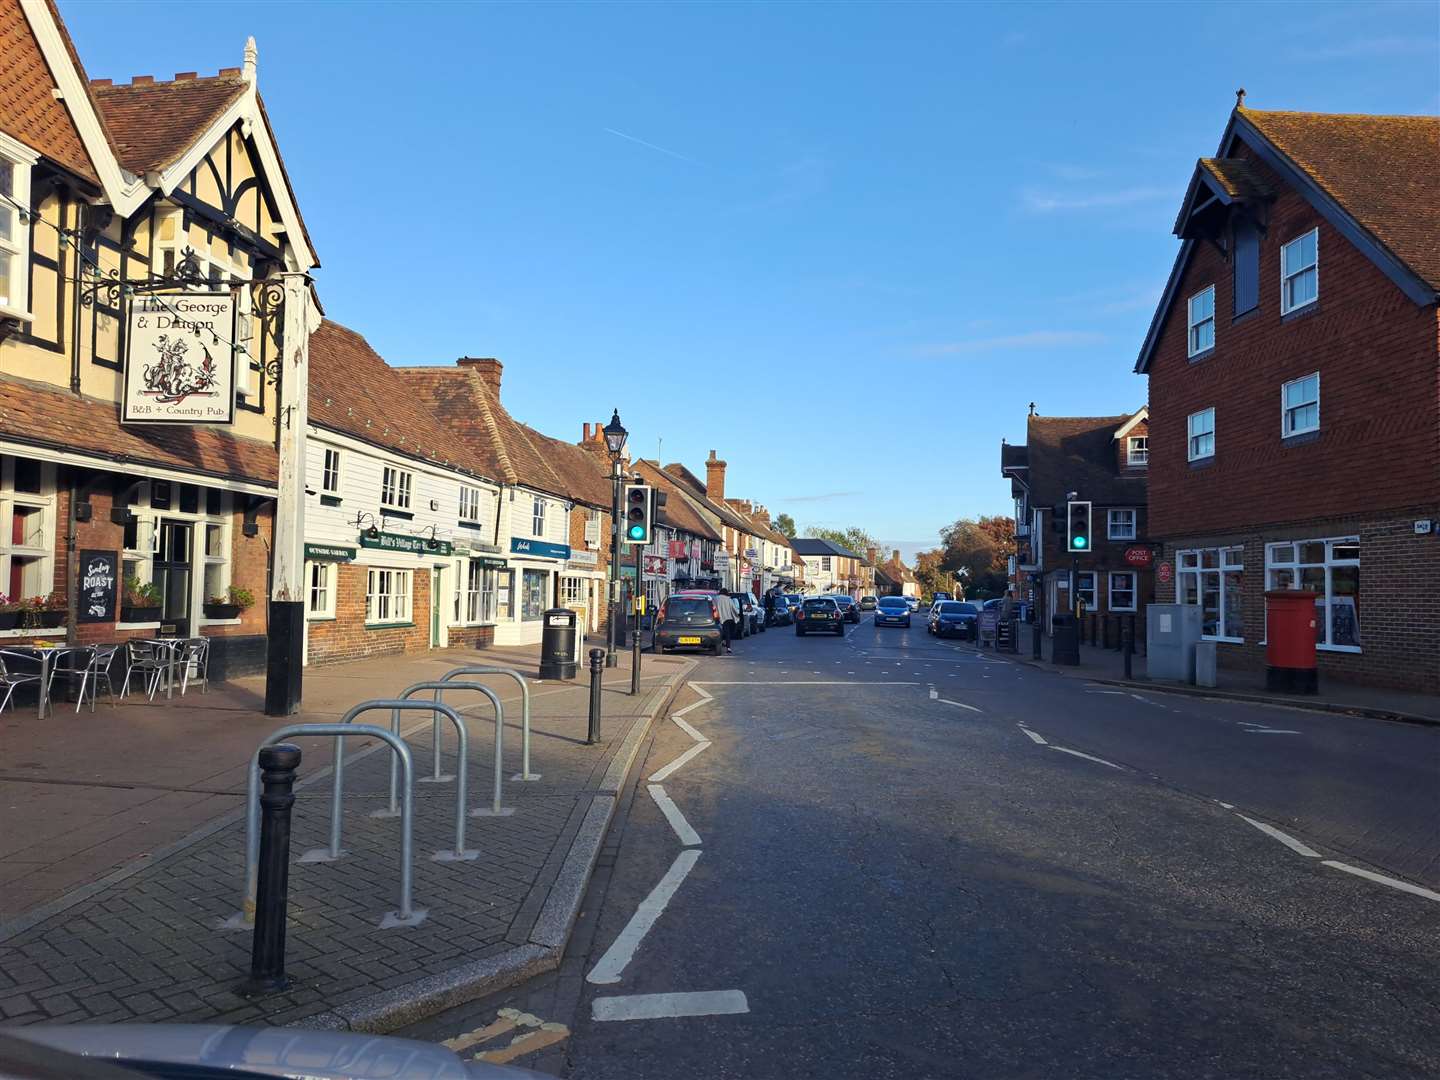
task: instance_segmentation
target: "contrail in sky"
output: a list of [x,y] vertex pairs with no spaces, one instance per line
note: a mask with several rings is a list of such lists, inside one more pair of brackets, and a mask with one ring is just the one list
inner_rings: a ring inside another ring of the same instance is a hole
[[656,151],[690,163],[699,165],[700,163],[692,158],[615,129],[607,128],[602,129],[611,134],[633,142]]

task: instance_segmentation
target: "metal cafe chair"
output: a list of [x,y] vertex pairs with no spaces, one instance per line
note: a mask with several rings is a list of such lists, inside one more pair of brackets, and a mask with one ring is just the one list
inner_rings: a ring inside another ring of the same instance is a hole
[[208,693],[208,664],[210,648],[210,640],[204,637],[190,638],[184,644],[178,661],[181,671],[181,693],[183,697],[193,676],[202,685],[202,693]]
[[91,709],[93,713],[101,680],[104,682],[112,707],[116,706],[116,698],[111,677],[111,670],[116,656],[120,648],[119,644],[100,644],[93,647],[90,661],[82,671],[79,694],[77,698],[76,710],[77,714],[84,703],[87,684],[90,690]]
[[16,688],[22,685],[33,683],[38,685],[41,681],[40,673],[13,672],[5,665],[5,656],[33,663],[33,658],[24,654],[0,649],[0,688],[3,688],[3,697],[0,697],[0,713],[9,704]]
[[121,694],[122,699],[128,695],[131,676],[138,672],[143,680],[148,698],[152,699],[161,677],[167,671],[167,657],[161,654],[159,647],[148,641],[138,641],[133,639],[126,642],[127,664],[126,675]]

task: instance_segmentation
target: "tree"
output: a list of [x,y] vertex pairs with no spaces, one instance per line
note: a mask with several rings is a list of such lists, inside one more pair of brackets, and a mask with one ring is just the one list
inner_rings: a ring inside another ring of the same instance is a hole
[[851,551],[863,559],[867,557],[868,548],[880,546],[864,529],[852,526],[844,530],[830,529],[812,526],[807,532],[808,536],[829,541]]
[[918,553],[915,562],[915,574],[923,596],[933,596],[937,590],[953,592],[955,585],[953,572],[945,567],[946,551],[943,547]]
[[782,513],[777,516],[773,523],[776,530],[790,539],[794,539],[796,535],[796,526],[793,518],[788,514]]
[[970,519],[959,519],[941,531],[942,551],[940,566],[952,576],[964,569],[967,595],[983,598],[1004,594],[1007,582],[1009,557],[1015,553],[1014,524],[1012,518],[996,515]]

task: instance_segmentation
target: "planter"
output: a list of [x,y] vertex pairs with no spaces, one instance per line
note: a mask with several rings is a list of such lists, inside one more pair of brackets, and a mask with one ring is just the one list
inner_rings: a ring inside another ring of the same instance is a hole
[[224,603],[206,603],[202,605],[204,617],[208,619],[234,619],[240,617],[242,609],[238,604]]
[[121,606],[121,622],[156,622],[160,620],[161,609],[159,605],[141,607],[126,605]]
[[14,630],[19,624],[21,614],[17,611],[11,611],[9,612],[0,612],[0,630]]
[[56,628],[65,625],[68,612],[61,610],[59,611],[43,611],[36,614],[37,625],[42,628]]

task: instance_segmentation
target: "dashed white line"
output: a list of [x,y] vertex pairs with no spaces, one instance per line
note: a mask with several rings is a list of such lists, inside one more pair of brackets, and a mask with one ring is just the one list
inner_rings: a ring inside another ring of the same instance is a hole
[[728,1015],[749,1013],[748,1004],[744,992],[737,990],[682,993],[668,993],[596,998],[592,1003],[592,1018],[596,1021],[623,1021],[693,1016]]
[[933,688],[928,690],[929,700],[936,700],[940,697],[938,691]]
[[1440,902],[1440,894],[1406,882],[1357,867],[1331,860],[1323,860],[1321,865],[1332,867],[1402,891],[1434,901]]
[[633,957],[644,937],[653,926],[678,888],[700,857],[701,851],[692,848],[679,853],[670,869],[637,909],[627,924],[587,977],[588,982],[602,984],[618,982],[625,968]]
[[982,711],[976,707],[964,703],[942,698],[938,698],[939,702],[949,705],[966,709],[973,712],[979,713]]
[[1303,733],[1297,730],[1282,729],[1262,728],[1246,728],[1243,733],[1252,734],[1268,734],[1291,735],[1298,735]]
[[1045,739],[1040,734],[1029,729],[1021,725],[1019,729],[1035,743],[1042,746],[1049,745]]
[[1310,858],[1318,858],[1321,854],[1282,831],[1267,824],[1250,818],[1242,814],[1237,814],[1240,818],[1267,835],[1277,840],[1293,851],[1302,856]]
[[1065,753],[1123,771],[1123,767],[1103,759],[1075,750],[1058,746],[1051,744],[1049,748],[1056,751]]
[[675,772],[701,753],[712,744],[708,741],[701,741],[694,745],[668,764],[649,777],[650,782],[657,783],[666,779]]
[[698,834],[690,825],[678,807],[660,784],[649,784],[648,789],[651,796],[684,846],[690,847],[700,845],[702,841]]

